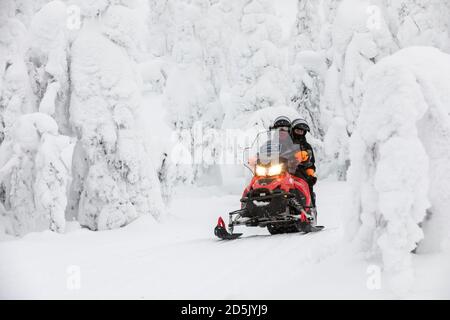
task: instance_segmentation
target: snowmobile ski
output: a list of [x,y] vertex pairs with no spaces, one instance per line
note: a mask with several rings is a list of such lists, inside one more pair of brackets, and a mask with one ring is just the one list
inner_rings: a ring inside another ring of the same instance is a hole
[[219,217],[217,225],[214,230],[214,234],[219,238],[223,240],[231,240],[239,238],[241,235],[242,237],[242,233],[229,233],[226,228],[225,225],[224,220],[221,218],[223,217]]
[[318,226],[308,225],[307,228],[307,230],[303,231],[308,233],[311,232],[318,232],[324,229],[326,227],[322,226]]

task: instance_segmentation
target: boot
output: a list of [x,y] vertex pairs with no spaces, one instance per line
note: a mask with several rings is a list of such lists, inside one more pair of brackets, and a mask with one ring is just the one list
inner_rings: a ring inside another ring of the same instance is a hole
[[289,205],[293,208],[295,209],[298,214],[301,214],[302,211],[304,211],[308,220],[311,220],[313,218],[308,211],[304,210],[304,209],[303,205],[299,202],[297,198],[291,198],[289,201]]
[[294,198],[289,199],[289,205],[296,210],[296,211],[299,215],[304,208],[303,207],[300,203],[296,197],[292,197]]

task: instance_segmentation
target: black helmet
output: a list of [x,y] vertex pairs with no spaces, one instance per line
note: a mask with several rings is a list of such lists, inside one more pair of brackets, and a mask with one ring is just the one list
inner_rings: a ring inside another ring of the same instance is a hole
[[308,124],[305,119],[300,118],[294,120],[291,125],[292,134],[295,135],[294,130],[297,129],[301,129],[305,131],[306,132],[310,132],[310,128]]
[[275,119],[272,127],[270,128],[274,129],[282,127],[286,127],[290,128],[291,126],[291,122],[289,118],[285,116],[280,116]]

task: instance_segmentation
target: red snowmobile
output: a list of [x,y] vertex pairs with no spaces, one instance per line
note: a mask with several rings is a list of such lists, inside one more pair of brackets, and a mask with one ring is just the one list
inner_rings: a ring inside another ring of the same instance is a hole
[[253,174],[250,184],[245,188],[241,200],[241,209],[229,213],[228,232],[224,220],[220,216],[214,232],[217,237],[228,240],[240,237],[243,233],[233,233],[234,226],[261,227],[266,227],[271,234],[302,232],[306,233],[320,231],[325,227],[317,225],[317,215],[316,208],[312,206],[311,196],[307,182],[303,179],[294,175],[300,163],[300,145],[294,143],[287,132],[277,129],[271,130],[258,134],[252,146],[246,149],[244,153],[244,162]]

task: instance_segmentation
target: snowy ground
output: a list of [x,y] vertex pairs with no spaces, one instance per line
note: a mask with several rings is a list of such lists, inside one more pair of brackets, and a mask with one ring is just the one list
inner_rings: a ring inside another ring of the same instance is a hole
[[[96,232],[75,228],[66,234],[47,232],[30,234],[19,240],[0,242],[0,298],[89,298],[102,298],[161,299],[171,298],[206,299],[248,299],[252,298],[283,299],[349,298],[363,299],[396,298],[381,281],[381,289],[369,289],[367,283],[370,275],[368,271],[369,263],[351,253],[341,245],[341,232],[339,217],[345,206],[345,194],[348,190],[345,183],[324,181],[317,187],[320,222],[328,228],[320,233],[304,235],[297,234],[270,236],[265,229],[246,229],[245,238],[227,242],[216,240],[213,235],[213,227],[219,214],[235,209],[239,198],[238,194],[229,194],[220,188],[179,189],[171,208],[173,213],[163,224],[157,225],[148,217],[141,218],[125,228],[110,231]],[[418,279],[413,292],[405,298],[450,298],[450,281],[446,270],[450,270],[450,258],[438,255],[418,256],[414,259]]]

